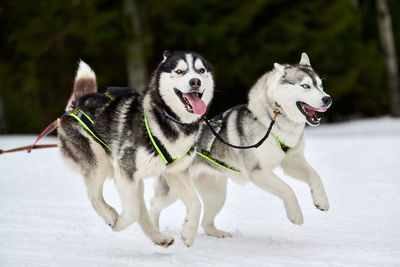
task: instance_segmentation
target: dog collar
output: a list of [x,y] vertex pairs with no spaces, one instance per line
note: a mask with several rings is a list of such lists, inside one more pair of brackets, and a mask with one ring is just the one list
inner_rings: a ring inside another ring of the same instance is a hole
[[157,137],[153,135],[152,134],[149,127],[146,115],[146,111],[147,110],[143,109],[144,119],[146,130],[152,144],[163,161],[166,165],[170,165],[174,163],[184,157],[192,148],[192,146],[191,146],[180,156],[181,157],[175,158],[169,153],[165,147]]
[[183,125],[187,125],[187,123],[182,122],[172,116],[164,109],[163,110],[164,116],[169,119],[179,124]]

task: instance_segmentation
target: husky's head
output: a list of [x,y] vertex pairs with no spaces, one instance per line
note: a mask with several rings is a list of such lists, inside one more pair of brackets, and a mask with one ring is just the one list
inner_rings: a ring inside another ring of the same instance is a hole
[[191,52],[175,52],[171,53],[165,50],[163,60],[158,68],[156,77],[158,88],[161,97],[167,106],[178,116],[181,121],[188,123],[198,120],[206,111],[213,97],[214,87],[213,73],[211,65],[202,57],[198,54]]
[[290,119],[297,122],[302,122],[306,121],[310,126],[319,126],[321,117],[319,116],[330,107],[332,100],[330,96],[323,91],[322,82],[317,73],[311,68],[310,61],[306,53],[302,53],[300,63],[296,65],[283,65],[276,63],[274,65],[276,73],[276,85],[273,90],[270,91],[270,97],[280,106],[283,113]]

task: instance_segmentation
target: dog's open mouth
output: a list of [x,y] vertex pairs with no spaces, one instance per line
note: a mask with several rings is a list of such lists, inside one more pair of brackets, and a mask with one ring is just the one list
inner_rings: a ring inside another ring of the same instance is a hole
[[190,113],[194,113],[199,115],[203,115],[206,111],[207,108],[206,105],[202,99],[203,93],[200,93],[195,91],[188,93],[183,93],[179,90],[175,88],[174,89],[174,90],[176,94],[184,105],[185,109]]
[[327,107],[317,108],[311,106],[303,102],[299,101],[295,103],[297,104],[297,106],[302,113],[306,118],[308,123],[313,126],[316,126],[320,124],[321,116],[322,113],[326,111],[327,111],[328,108]]

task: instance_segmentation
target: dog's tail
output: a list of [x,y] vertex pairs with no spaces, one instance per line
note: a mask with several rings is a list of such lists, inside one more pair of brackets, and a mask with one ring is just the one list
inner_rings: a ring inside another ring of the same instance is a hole
[[89,65],[84,62],[85,61],[80,60],[79,64],[74,83],[74,87],[70,98],[66,107],[66,110],[70,110],[73,109],[73,103],[82,96],[89,93],[93,93],[97,92],[97,86],[96,77],[94,72],[90,67]]

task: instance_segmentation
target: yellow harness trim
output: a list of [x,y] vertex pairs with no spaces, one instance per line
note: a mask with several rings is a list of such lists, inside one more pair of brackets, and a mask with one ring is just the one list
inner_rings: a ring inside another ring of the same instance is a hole
[[94,124],[93,120],[85,113],[81,110],[76,108],[76,109],[67,112],[66,115],[70,116],[77,120],[82,127],[87,131],[101,144],[110,151],[112,151],[110,147],[102,140],[95,134],[94,130],[88,123]]

